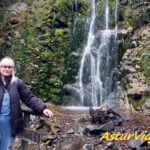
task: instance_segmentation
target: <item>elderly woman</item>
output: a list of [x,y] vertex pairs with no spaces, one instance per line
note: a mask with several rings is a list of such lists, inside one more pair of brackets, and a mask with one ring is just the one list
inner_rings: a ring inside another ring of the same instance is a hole
[[22,80],[15,77],[14,72],[14,62],[11,58],[7,57],[3,58],[0,62],[0,150],[8,150],[11,145],[16,134],[23,129],[23,118],[21,109],[20,100],[26,105],[35,111],[35,112],[43,114],[50,118],[54,115],[53,114],[46,106],[42,101],[32,94],[32,93],[27,86]]

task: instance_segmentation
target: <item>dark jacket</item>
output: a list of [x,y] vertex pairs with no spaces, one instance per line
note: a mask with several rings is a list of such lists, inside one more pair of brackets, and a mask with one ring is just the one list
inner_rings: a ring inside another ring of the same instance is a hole
[[4,86],[1,80],[0,83],[0,109],[1,111],[1,107],[4,93],[5,88],[8,88],[6,89],[8,90],[10,97],[10,102],[11,114],[12,132],[12,136],[14,136],[20,131],[23,129],[23,117],[21,107],[20,100],[22,100],[22,102],[36,112],[42,114],[43,111],[46,107],[46,105],[39,99],[34,95],[32,93],[27,86],[22,80],[15,77],[12,77],[14,78],[9,81],[8,82],[6,87],[5,87]]

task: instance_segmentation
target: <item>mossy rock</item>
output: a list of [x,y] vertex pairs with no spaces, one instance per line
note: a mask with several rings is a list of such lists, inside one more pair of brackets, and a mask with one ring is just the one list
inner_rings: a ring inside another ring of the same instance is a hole
[[141,62],[141,67],[143,71],[146,78],[146,80],[150,85],[150,66],[149,68],[150,64],[150,49],[149,48],[145,50],[145,52],[142,57]]
[[143,96],[139,99],[134,99],[133,97],[129,97],[129,104],[130,102],[133,106],[135,108],[143,106],[146,101],[146,100],[150,99],[150,96]]

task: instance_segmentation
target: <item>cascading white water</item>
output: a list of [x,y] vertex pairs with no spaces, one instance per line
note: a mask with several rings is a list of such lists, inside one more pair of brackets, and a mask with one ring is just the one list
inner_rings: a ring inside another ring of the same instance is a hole
[[77,0],[75,0],[75,10],[78,10],[78,4]]
[[117,15],[118,9],[118,0],[116,0],[116,4],[115,13],[115,38],[117,38],[118,28],[118,21],[117,23],[118,19],[118,13]]
[[[105,27],[103,31],[102,29],[101,35],[98,37],[95,36],[95,29],[94,29],[96,17],[96,13],[95,0],[91,0],[91,5],[92,11],[90,19],[90,23],[87,41],[87,43],[82,54],[78,76],[77,87],[77,92],[79,95],[80,102],[79,105],[82,106],[92,106],[96,107],[102,104],[104,100],[106,100],[112,89],[112,81],[113,75],[112,73],[115,67],[113,60],[114,60],[113,55],[114,52],[113,49],[114,40],[112,40],[112,36],[114,36],[114,32],[111,32],[113,31],[109,29],[109,9],[108,0],[106,0],[105,9],[105,21],[104,23]],[[118,0],[116,2],[115,18],[116,25],[117,24],[117,14]],[[116,40],[118,27],[117,28],[117,25],[115,27],[115,38]],[[100,41],[100,45],[96,44],[97,41]]]
[[105,20],[106,30],[108,30],[109,26],[109,11],[108,0],[106,0],[105,14]]
[[94,67],[91,66],[95,63],[94,60],[94,59],[91,53],[92,44],[93,44],[95,38],[94,33],[94,29],[95,13],[95,0],[92,0],[91,3],[92,9],[91,22],[89,30],[87,44],[84,50],[83,57],[82,55],[81,63],[79,71],[79,83],[80,93],[81,105],[83,105],[84,98],[84,94],[83,79],[83,73],[84,65],[86,62],[86,60],[89,56],[91,59],[91,64],[90,64],[92,69],[91,70],[91,77],[93,81],[93,77],[92,75],[95,70],[92,70]]

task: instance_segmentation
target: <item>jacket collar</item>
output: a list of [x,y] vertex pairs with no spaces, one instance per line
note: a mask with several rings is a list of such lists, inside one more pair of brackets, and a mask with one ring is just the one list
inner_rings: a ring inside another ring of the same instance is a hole
[[6,85],[3,84],[2,77],[0,73],[0,85],[5,86],[3,87],[7,89],[12,79],[12,75],[10,75],[10,76],[5,78],[6,82]]

